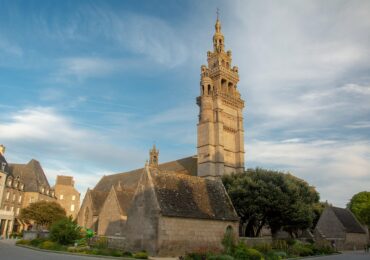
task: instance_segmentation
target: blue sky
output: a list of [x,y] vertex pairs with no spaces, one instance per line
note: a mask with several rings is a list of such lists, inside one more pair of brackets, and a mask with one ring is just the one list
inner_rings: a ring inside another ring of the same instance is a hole
[[196,127],[198,112],[195,99],[199,92],[200,66],[206,63],[206,51],[211,50],[216,8],[220,8],[222,27],[227,49],[232,49],[234,65],[239,66],[240,80],[238,87],[247,105],[244,113],[246,162],[247,167],[262,167],[288,171],[317,187],[322,199],[343,207],[354,194],[370,188],[370,1],[129,1],[0,1],[0,142],[7,147],[6,156],[8,161],[22,163],[34,158],[40,160],[52,184],[57,174],[75,175],[78,189],[83,193],[104,175],[142,167],[148,157],[148,150],[155,141],[160,150],[160,161],[164,162],[196,154]]

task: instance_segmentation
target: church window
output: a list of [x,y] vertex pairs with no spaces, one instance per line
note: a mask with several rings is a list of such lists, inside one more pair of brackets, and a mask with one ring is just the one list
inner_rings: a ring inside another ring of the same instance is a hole
[[84,226],[87,227],[88,220],[89,216],[89,210],[88,206],[85,210],[84,219]]
[[204,85],[202,85],[202,95],[204,95]]
[[211,93],[211,87],[212,86],[208,85],[208,95],[212,94]]

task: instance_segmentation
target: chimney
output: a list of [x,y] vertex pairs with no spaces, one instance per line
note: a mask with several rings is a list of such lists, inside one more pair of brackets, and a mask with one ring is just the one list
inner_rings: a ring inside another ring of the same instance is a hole
[[1,144],[0,147],[0,154],[3,155],[5,154],[5,146]]

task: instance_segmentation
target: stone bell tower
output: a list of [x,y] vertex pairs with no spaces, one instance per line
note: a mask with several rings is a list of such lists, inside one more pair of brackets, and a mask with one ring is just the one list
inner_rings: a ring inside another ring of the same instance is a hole
[[150,157],[149,162],[149,166],[152,167],[158,167],[159,151],[160,150],[157,150],[155,145],[153,145],[153,146],[149,153]]
[[243,113],[244,103],[237,88],[237,83],[239,82],[238,67],[231,66],[232,58],[231,51],[225,52],[224,41],[224,37],[221,31],[221,24],[218,17],[217,18],[213,40],[213,51],[208,51],[207,56],[208,66],[203,65],[201,67],[200,95],[197,99],[197,104],[200,108],[198,127],[198,139],[197,143],[198,157],[198,176],[220,176],[231,173],[244,171],[244,144]]

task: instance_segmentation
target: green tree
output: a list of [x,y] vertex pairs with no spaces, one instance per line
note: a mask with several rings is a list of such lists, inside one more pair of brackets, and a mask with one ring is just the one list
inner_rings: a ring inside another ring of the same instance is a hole
[[61,219],[66,217],[66,213],[64,209],[56,202],[38,201],[39,202],[32,203],[27,207],[21,210],[20,218],[28,222],[34,222],[38,228],[48,228],[54,222]]
[[308,185],[306,182],[290,174],[286,174],[281,172],[257,168],[255,169],[249,169],[244,173],[234,174],[223,177],[223,182],[228,193],[241,220],[241,223],[247,227],[242,230],[242,235],[249,236],[258,236],[262,228],[267,225],[270,227],[273,234],[282,228],[293,236],[296,236],[298,230],[312,227],[314,216],[313,207],[319,200],[319,195],[313,187]]
[[350,210],[362,224],[367,224],[370,228],[370,192],[368,191],[364,191],[356,194],[352,197],[348,205],[348,207]]
[[82,228],[77,225],[76,221],[73,221],[71,217],[67,218],[64,218],[57,221],[52,224],[50,230],[50,238],[54,241],[59,243],[63,245],[68,245],[74,243],[78,238],[79,240],[82,236],[81,229]]

